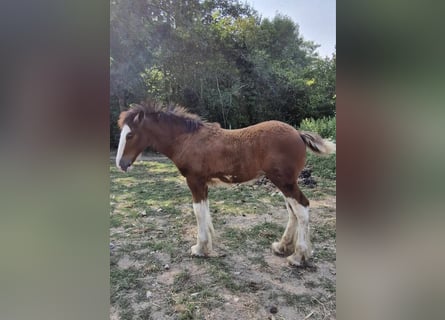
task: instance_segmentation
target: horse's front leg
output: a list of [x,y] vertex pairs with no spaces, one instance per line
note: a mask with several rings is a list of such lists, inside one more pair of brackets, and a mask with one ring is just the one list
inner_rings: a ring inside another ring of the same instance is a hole
[[193,206],[197,222],[198,231],[197,234],[197,244],[191,247],[191,254],[194,256],[205,256],[209,255],[212,250],[212,239],[214,231],[209,210],[209,203],[207,199],[205,199],[198,203],[194,201]]
[[208,256],[212,250],[212,239],[214,232],[214,230],[210,215],[209,204],[207,197],[208,193],[208,188],[205,180],[187,177],[187,182],[193,197],[193,207],[197,222],[197,244],[191,247],[191,254],[194,256]]

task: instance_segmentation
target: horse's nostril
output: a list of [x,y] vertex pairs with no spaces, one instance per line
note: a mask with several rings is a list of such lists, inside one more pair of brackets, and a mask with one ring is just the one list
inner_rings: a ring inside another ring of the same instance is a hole
[[119,163],[120,168],[125,172],[126,172],[129,166],[129,162],[124,160],[121,160]]

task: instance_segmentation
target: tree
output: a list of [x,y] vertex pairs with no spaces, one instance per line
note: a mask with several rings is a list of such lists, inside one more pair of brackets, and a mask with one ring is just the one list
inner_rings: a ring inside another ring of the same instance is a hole
[[[288,17],[279,15],[272,19],[261,19],[253,8],[236,0],[189,0],[180,2],[168,0],[114,0],[111,4],[111,33],[110,58],[112,117],[114,118],[131,103],[150,98],[166,102],[178,103],[209,120],[219,122],[224,128],[236,128],[271,119],[281,120],[297,126],[303,118],[331,115],[335,112],[335,56],[331,59],[320,59],[314,51],[318,46],[300,36],[298,25]],[[111,119],[113,127],[116,119]],[[116,133],[116,127],[111,131]]]

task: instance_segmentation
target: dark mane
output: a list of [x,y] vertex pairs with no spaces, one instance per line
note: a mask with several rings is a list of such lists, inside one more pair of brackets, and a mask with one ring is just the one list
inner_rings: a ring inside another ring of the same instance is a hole
[[146,116],[155,116],[154,118],[160,121],[165,122],[168,124],[181,126],[186,132],[192,132],[196,131],[206,124],[208,123],[195,114],[189,113],[187,109],[181,106],[171,104],[166,106],[158,103],[147,102],[142,104],[132,104],[129,110],[125,112],[123,119],[120,119],[120,124],[128,124],[130,127],[133,122],[133,120],[141,111]]

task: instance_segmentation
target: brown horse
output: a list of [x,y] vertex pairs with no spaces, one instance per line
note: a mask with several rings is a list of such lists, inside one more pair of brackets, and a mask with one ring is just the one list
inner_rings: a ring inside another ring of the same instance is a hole
[[125,172],[143,150],[149,146],[170,158],[185,178],[192,194],[194,211],[198,225],[197,244],[190,248],[193,256],[207,256],[211,251],[214,231],[210,215],[208,197],[208,185],[216,181],[227,183],[240,183],[255,179],[261,175],[266,175],[283,193],[289,216],[288,224],[280,241],[272,243],[272,249],[276,254],[288,255],[289,264],[298,265],[311,256],[311,250],[309,230],[309,202],[297,185],[297,177],[305,165],[306,147],[318,154],[327,154],[335,152],[335,144],[325,140],[315,133],[298,131],[289,125],[278,121],[267,121],[241,129],[231,130],[222,129],[219,124],[205,122],[197,116],[189,113],[182,107],[172,106],[165,108],[155,104],[135,105],[129,110],[121,113],[119,123],[121,130],[120,140],[115,164]]

